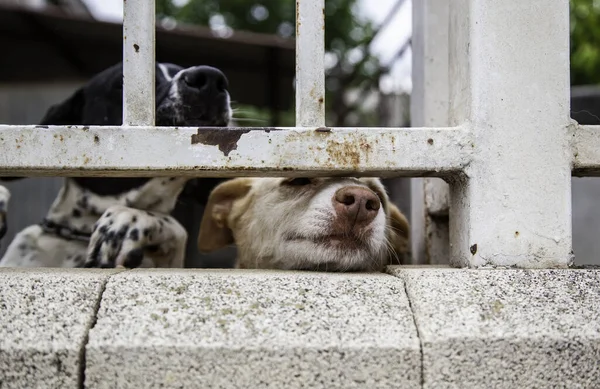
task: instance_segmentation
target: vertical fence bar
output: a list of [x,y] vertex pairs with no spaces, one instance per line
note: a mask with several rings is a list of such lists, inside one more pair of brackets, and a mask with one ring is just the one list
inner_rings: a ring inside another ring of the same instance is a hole
[[325,120],[324,105],[325,101],[324,72],[324,31],[325,26],[324,15],[324,0],[296,0],[296,126],[300,127],[325,126]]
[[123,125],[136,126],[154,126],[155,120],[155,0],[124,0],[123,37]]
[[[413,87],[411,99],[411,127],[444,127],[448,125],[449,80],[448,75],[448,41],[450,2],[446,0],[420,0],[413,2],[413,33],[412,37],[413,59]],[[448,205],[449,189],[447,184],[439,178],[413,178],[411,182],[411,212],[412,264],[436,264],[447,263],[449,259],[449,238]]]
[[449,118],[451,124],[469,122],[474,134],[471,147],[473,158],[462,176],[451,182],[450,231],[451,264],[458,266],[509,266],[547,268],[568,266],[572,259],[571,212],[571,157],[569,139],[569,2],[541,0],[518,1],[478,0],[454,0],[450,2],[450,46],[449,55],[450,103]]

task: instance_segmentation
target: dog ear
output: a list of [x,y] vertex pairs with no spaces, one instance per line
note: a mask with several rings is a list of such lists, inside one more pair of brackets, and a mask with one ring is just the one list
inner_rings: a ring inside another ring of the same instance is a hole
[[227,220],[235,201],[247,195],[251,188],[251,180],[247,178],[238,178],[223,183],[217,186],[210,194],[202,219],[198,236],[197,245],[200,252],[204,253],[208,253],[234,243],[234,238]]
[[388,240],[393,251],[390,255],[390,259],[389,264],[396,265],[401,265],[409,252],[410,236],[410,227],[408,221],[404,215],[395,205],[390,203],[389,205],[388,220]]
[[82,121],[84,102],[84,96],[83,91],[80,87],[71,97],[59,104],[54,105],[50,107],[39,124],[42,125],[73,125],[84,124]]

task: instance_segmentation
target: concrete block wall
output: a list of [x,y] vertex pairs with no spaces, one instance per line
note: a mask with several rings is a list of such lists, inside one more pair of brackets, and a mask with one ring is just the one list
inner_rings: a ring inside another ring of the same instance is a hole
[[136,270],[132,271],[24,270],[0,270],[0,388],[342,388],[600,388],[600,270],[465,270],[440,267],[390,267],[387,274],[344,274],[268,271],[204,270]]

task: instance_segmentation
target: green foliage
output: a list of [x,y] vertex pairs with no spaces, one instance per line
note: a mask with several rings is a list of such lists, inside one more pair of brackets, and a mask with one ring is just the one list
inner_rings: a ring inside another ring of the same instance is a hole
[[594,84],[600,83],[600,0],[570,0],[570,15],[571,47],[570,51],[571,59],[571,85]]
[[[364,123],[373,121],[368,115],[361,115],[357,107],[348,107],[343,97],[349,90],[358,86],[377,87],[380,67],[377,58],[369,55],[367,48],[374,35],[375,29],[371,22],[354,12],[358,0],[326,0],[325,5],[326,24],[325,43],[329,66],[326,87],[326,106],[329,118],[328,122],[333,121],[335,125],[347,125],[346,121],[349,111],[358,114],[363,125],[377,123]],[[273,34],[288,38],[294,37],[295,31],[295,0],[191,0],[187,1],[156,0],[157,14],[158,19],[169,17],[183,23],[210,26],[226,35],[228,31],[234,30]],[[176,6],[177,2],[183,6]],[[284,113],[283,117],[290,116]]]

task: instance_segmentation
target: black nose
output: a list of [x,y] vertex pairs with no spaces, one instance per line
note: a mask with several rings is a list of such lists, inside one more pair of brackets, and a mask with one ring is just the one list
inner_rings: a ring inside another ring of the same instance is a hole
[[197,89],[203,93],[220,93],[226,91],[228,88],[228,81],[224,74],[219,70],[215,68],[207,66],[199,66],[190,69],[185,72],[183,76],[183,79],[187,86]]

